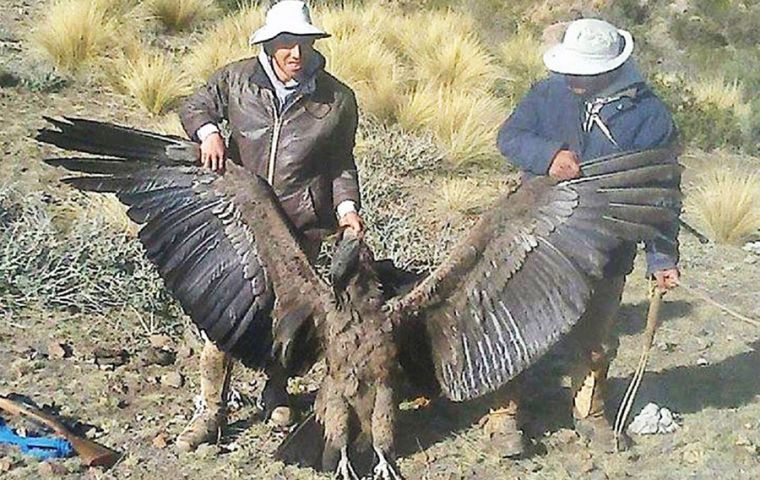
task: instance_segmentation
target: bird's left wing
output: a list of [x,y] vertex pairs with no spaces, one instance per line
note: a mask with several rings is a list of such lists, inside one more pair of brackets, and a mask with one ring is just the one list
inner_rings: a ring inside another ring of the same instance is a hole
[[404,344],[423,353],[426,342],[437,379],[447,396],[454,400],[465,400],[496,390],[533,363],[581,318],[592,291],[593,281],[599,278],[611,252],[623,242],[664,237],[660,230],[676,221],[681,202],[677,179],[681,172],[672,149],[659,149],[609,157],[583,166],[583,178],[557,183],[545,177],[528,181],[512,195],[501,199],[482,218],[442,265],[408,294],[395,302],[392,307],[399,322],[423,325],[428,335],[420,340],[401,339],[402,355],[414,357],[418,351],[403,352]]
[[156,266],[166,286],[199,328],[220,348],[255,366],[261,366],[270,354],[278,326],[272,324],[273,308],[277,318],[318,316],[330,291],[313,270],[299,245],[294,232],[269,185],[263,180],[229,161],[225,174],[221,175],[198,166],[198,145],[183,139],[101,122],[77,118],[47,119],[56,128],[39,130],[37,140],[64,148],[94,154],[98,157],[72,157],[49,159],[47,163],[88,175],[67,178],[62,181],[81,190],[114,193],[120,201],[129,206],[127,213],[132,220],[143,225],[138,235],[148,257]]

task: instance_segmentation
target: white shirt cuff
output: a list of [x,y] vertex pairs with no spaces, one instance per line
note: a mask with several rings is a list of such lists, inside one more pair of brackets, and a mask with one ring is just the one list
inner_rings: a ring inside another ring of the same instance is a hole
[[344,200],[337,206],[336,211],[338,219],[342,218],[344,216],[349,213],[357,211],[355,202],[351,200]]
[[209,123],[202,126],[196,131],[196,135],[202,143],[210,134],[217,133],[221,130],[213,123]]

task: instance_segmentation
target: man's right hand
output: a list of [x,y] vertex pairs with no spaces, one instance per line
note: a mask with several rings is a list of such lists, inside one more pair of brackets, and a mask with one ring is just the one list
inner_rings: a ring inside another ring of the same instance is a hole
[[580,160],[574,152],[567,150],[559,150],[551,162],[549,170],[549,176],[557,180],[567,180],[579,177],[580,175]]
[[201,162],[203,166],[217,172],[221,172],[225,166],[225,147],[223,138],[217,131],[207,136],[202,142],[200,147],[201,151]]

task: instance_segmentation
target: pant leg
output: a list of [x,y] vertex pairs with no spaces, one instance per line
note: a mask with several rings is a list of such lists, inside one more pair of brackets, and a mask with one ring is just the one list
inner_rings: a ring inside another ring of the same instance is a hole
[[616,354],[619,343],[617,338],[612,333],[618,313],[625,283],[625,276],[617,276],[600,280],[596,285],[585,312],[574,331],[572,341],[575,352],[574,364],[571,372],[574,403],[573,413],[578,418],[600,415],[604,413],[604,393],[609,365]]

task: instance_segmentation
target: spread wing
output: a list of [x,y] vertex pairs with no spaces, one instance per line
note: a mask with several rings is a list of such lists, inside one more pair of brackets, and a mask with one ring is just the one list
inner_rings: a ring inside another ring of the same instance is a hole
[[156,266],[167,287],[196,325],[218,346],[254,366],[261,366],[272,351],[273,336],[277,336],[277,326],[271,321],[274,308],[276,319],[296,315],[301,319],[321,314],[323,298],[329,298],[329,292],[312,269],[270,187],[266,182],[230,162],[223,176],[198,166],[199,150],[197,144],[183,139],[85,119],[67,118],[63,121],[47,118],[56,128],[39,130],[37,140],[67,149],[99,155],[95,157],[73,157],[50,159],[45,162],[89,175],[65,178],[64,182],[81,190],[114,193],[120,201],[129,206],[128,216],[143,226],[138,234],[147,256]]
[[528,180],[515,194],[499,200],[441,266],[393,307],[405,323],[421,321],[426,329],[436,376],[447,396],[454,400],[470,399],[495,390],[531,365],[580,319],[592,291],[592,280],[599,278],[612,250],[623,242],[659,238],[666,241],[660,230],[676,221],[680,206],[680,193],[677,186],[681,168],[676,162],[674,150],[658,149],[603,158],[583,166],[583,178],[557,183],[545,177]]

